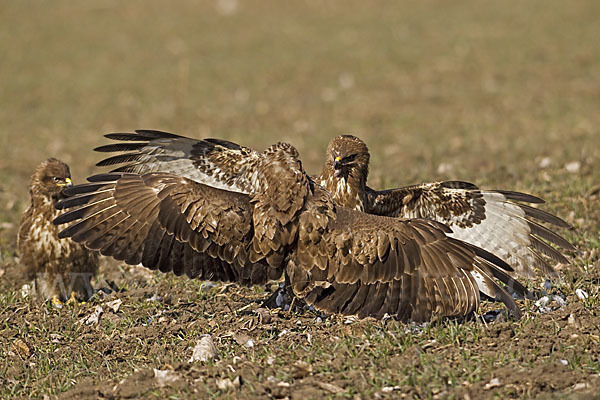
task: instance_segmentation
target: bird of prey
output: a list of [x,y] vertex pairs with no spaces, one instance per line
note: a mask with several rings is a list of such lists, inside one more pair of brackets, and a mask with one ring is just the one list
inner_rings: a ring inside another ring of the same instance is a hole
[[278,143],[255,155],[252,173],[252,195],[214,187],[175,173],[155,172],[136,173],[116,172],[89,177],[90,183],[74,186],[57,206],[70,210],[55,219],[55,224],[70,223],[60,234],[101,253],[132,264],[140,262],[147,267],[205,279],[234,281],[247,284],[262,283],[285,274],[294,294],[322,311],[379,318],[387,314],[402,320],[425,321],[435,316],[463,317],[477,310],[480,302],[480,286],[490,296],[504,302],[513,315],[520,317],[520,310],[512,298],[496,280],[513,285],[513,289],[524,295],[526,289],[509,277],[510,266],[487,251],[448,236],[450,230],[444,225],[431,220],[394,218],[372,215],[336,206],[329,193],[311,179],[303,169],[296,150],[290,144]]
[[53,304],[62,304],[61,300],[83,300],[88,298],[92,291],[90,280],[97,272],[99,261],[97,253],[90,251],[83,246],[69,239],[58,239],[58,228],[52,223],[53,219],[59,215],[59,211],[55,208],[55,204],[63,197],[63,189],[72,185],[69,167],[64,163],[54,158],[49,158],[37,166],[32,176],[29,188],[30,196],[30,204],[23,214],[18,234],[17,244],[21,262],[25,267],[26,277],[33,281],[36,291],[46,299],[52,298]]
[[[382,216],[431,219],[446,224],[452,231],[449,235],[480,247],[498,256],[510,264],[518,276],[530,278],[536,276],[536,269],[549,276],[557,276],[550,262],[568,263],[566,257],[555,247],[569,251],[575,250],[568,241],[540,222],[563,228],[570,227],[565,221],[545,211],[532,207],[526,203],[543,203],[542,199],[528,194],[503,190],[482,190],[469,182],[451,181],[427,183],[388,190],[378,191],[367,186],[369,152],[365,143],[355,136],[343,135],[335,138],[328,145],[325,163],[321,174],[312,178],[331,193],[336,205]],[[96,148],[102,152],[126,152],[101,161],[98,166],[124,164],[113,171],[138,173],[165,172],[177,174],[199,182],[237,192],[252,194],[256,183],[256,167],[260,152],[231,142],[215,139],[198,140],[160,131],[139,130],[134,133],[114,133],[105,136],[122,142]]]
[[545,211],[532,207],[526,203],[541,204],[544,200],[528,194],[504,190],[482,190],[472,183],[460,181],[446,181],[427,183],[381,191],[374,190],[366,185],[370,155],[366,144],[360,139],[351,135],[336,136],[329,144],[326,153],[326,160],[317,182],[330,191],[337,204],[374,214],[394,217],[431,219],[445,224],[451,228],[451,236],[478,246],[498,256],[510,264],[518,275],[530,278],[536,276],[536,269],[546,276],[558,275],[549,262],[568,264],[568,259],[549,243],[568,252],[576,250],[570,242],[538,222],[546,223],[561,228],[571,228],[565,221]]

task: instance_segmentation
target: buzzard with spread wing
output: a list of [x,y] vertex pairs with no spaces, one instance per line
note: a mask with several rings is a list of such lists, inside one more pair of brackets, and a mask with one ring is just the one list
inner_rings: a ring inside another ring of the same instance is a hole
[[[449,228],[432,220],[393,218],[368,214],[336,206],[328,192],[312,181],[302,168],[296,151],[290,144],[278,143],[252,158],[251,195],[214,187],[179,174],[164,172],[116,172],[90,177],[90,183],[76,186],[68,191],[69,197],[59,203],[57,207],[71,209],[54,220],[56,224],[71,223],[61,234],[102,253],[132,264],[141,263],[147,267],[205,279],[236,281],[245,284],[264,283],[285,274],[294,294],[324,311],[380,318],[387,313],[403,320],[425,321],[437,315],[462,317],[478,310],[481,288],[488,295],[504,302],[514,316],[520,317],[520,311],[511,296],[495,280],[499,280],[523,295],[527,290],[509,277],[511,267],[487,251],[448,236]],[[215,167],[212,176],[223,173]],[[219,146],[230,146],[229,142],[219,142]]]
[[98,254],[71,240],[58,238],[58,229],[52,222],[60,213],[54,206],[63,196],[63,188],[71,186],[71,177],[69,167],[64,163],[51,157],[37,166],[31,180],[29,188],[30,196],[30,204],[23,214],[17,240],[17,245],[21,262],[25,266],[27,278],[33,281],[37,292],[48,299],[52,298],[53,302],[57,304],[66,299],[86,299],[91,295],[92,291],[90,280],[97,272],[99,263]]
[[510,264],[520,276],[535,277],[535,268],[547,276],[557,276],[549,262],[568,264],[566,257],[552,245],[571,252],[575,248],[565,239],[539,222],[562,228],[571,228],[565,221],[545,211],[532,207],[526,203],[541,204],[544,200],[531,195],[507,190],[482,190],[473,184],[460,181],[448,181],[422,184],[381,191],[370,189],[366,184],[370,156],[366,144],[356,136],[342,135],[333,139],[328,146],[325,165],[317,181],[331,192],[337,204],[374,214],[405,218],[427,218],[446,224],[452,231],[450,236],[471,243],[495,254]]
[[[449,235],[480,247],[498,256],[510,264],[519,276],[534,277],[536,268],[546,275],[555,276],[555,271],[549,262],[568,263],[568,259],[556,248],[570,251],[575,250],[568,241],[540,222],[562,228],[570,227],[565,221],[545,211],[532,207],[526,203],[544,203],[540,198],[523,193],[501,190],[482,190],[470,183],[458,181],[435,182],[381,191],[367,187],[369,152],[364,142],[355,136],[343,135],[335,138],[329,143],[322,174],[312,178],[330,192],[337,205],[383,216],[407,218],[426,218],[446,224],[452,231]],[[159,131],[140,130],[135,133],[114,133],[105,136],[123,142],[99,147],[98,152],[127,152],[100,161],[99,166],[121,164],[115,171],[141,173],[162,171],[177,174],[208,185],[248,194],[254,193],[256,186],[256,167],[260,153],[254,150],[231,142],[214,139],[197,140]]]

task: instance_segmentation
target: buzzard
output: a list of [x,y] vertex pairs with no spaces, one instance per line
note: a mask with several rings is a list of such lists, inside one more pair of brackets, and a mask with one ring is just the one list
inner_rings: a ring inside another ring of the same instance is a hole
[[61,304],[61,300],[87,299],[90,295],[92,290],[90,280],[97,272],[99,263],[97,253],[90,251],[83,246],[69,239],[58,239],[58,229],[52,222],[60,213],[54,206],[63,196],[63,189],[72,185],[69,167],[64,163],[54,158],[49,158],[37,166],[32,176],[29,188],[30,196],[30,204],[23,214],[18,234],[17,244],[21,262],[26,267],[25,272],[28,279],[32,280],[38,293],[47,299],[51,298],[55,304]]
[[57,206],[68,211],[54,220],[56,224],[71,223],[58,236],[69,237],[91,249],[131,264],[141,263],[147,267],[205,279],[234,281],[246,284],[256,284],[285,275],[294,294],[322,311],[380,318],[388,314],[403,320],[424,321],[436,316],[463,317],[477,310],[480,302],[480,286],[490,296],[504,302],[513,315],[520,317],[520,310],[512,298],[495,279],[511,286],[522,295],[527,290],[509,277],[510,266],[487,251],[448,236],[450,230],[444,225],[431,220],[393,218],[368,214],[334,205],[329,193],[311,179],[304,171],[295,148],[287,143],[279,143],[254,156],[250,194],[214,187],[175,173],[155,172],[140,173],[116,172],[89,177],[90,183],[74,186]]
[[482,190],[472,183],[460,181],[447,181],[427,183],[381,191],[374,190],[366,185],[370,155],[366,144],[360,139],[351,135],[342,135],[334,138],[328,145],[325,164],[317,182],[330,191],[337,204],[378,215],[406,218],[427,218],[446,224],[452,231],[450,236],[471,243],[495,254],[510,264],[520,276],[534,277],[536,268],[548,277],[558,275],[548,261],[567,264],[567,258],[548,243],[568,251],[574,251],[573,244],[538,222],[542,222],[562,228],[571,228],[565,221],[545,211],[532,207],[526,203],[541,204],[544,200],[528,194],[503,190]]
[[[531,206],[525,203],[539,204],[545,201],[532,195],[507,190],[482,190],[473,184],[460,181],[433,182],[381,191],[374,190],[367,186],[368,168],[370,155],[366,144],[355,136],[343,135],[335,138],[328,145],[325,162],[321,175],[312,178],[331,193],[336,205],[382,216],[431,219],[446,224],[453,231],[448,235],[483,248],[508,262],[519,276],[534,277],[536,269],[549,276],[557,276],[550,262],[568,263],[566,257],[553,246],[572,252],[574,248],[568,241],[540,222],[563,228],[570,227],[565,221],[549,213]],[[96,148],[102,152],[125,152],[98,162],[99,166],[124,164],[113,171],[143,173],[162,171],[177,174],[212,186],[252,195],[256,186],[256,167],[260,153],[252,149],[227,141],[215,139],[197,140],[159,131],[140,130],[135,133],[113,133],[105,136],[122,142]]]

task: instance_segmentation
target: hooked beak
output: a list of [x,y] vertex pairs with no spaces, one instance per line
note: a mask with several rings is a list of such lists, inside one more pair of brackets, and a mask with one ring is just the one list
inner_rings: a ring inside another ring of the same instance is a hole
[[72,180],[69,178],[65,178],[65,179],[64,183],[60,183],[57,185],[64,187],[70,187],[74,184],[72,184]]
[[341,157],[338,156],[334,158],[334,175],[335,177],[339,177],[341,173]]

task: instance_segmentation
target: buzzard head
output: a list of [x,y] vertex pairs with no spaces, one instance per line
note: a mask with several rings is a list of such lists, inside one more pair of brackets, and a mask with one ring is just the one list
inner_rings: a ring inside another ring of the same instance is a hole
[[72,185],[70,171],[68,165],[61,161],[54,158],[49,158],[37,166],[37,167],[31,179],[30,190],[32,197],[37,196],[42,196],[51,199],[55,202],[63,197],[62,192],[64,188]]
[[336,137],[329,143],[326,155],[327,160],[325,166],[326,170],[323,175],[333,175],[334,177],[348,179],[349,176],[354,176],[366,179],[368,174],[369,154],[366,144],[360,139],[351,135],[342,135]]

